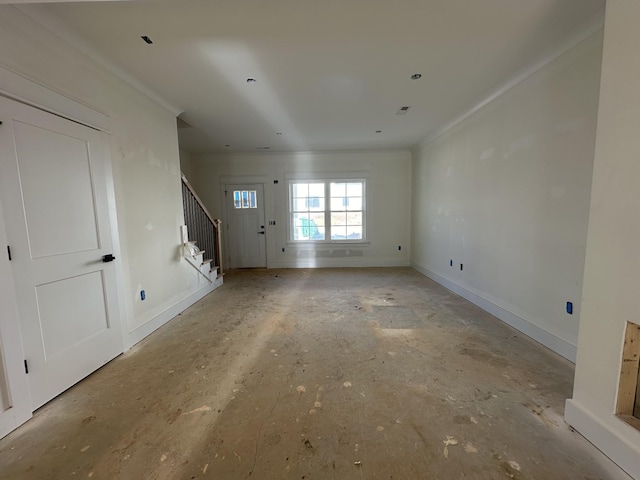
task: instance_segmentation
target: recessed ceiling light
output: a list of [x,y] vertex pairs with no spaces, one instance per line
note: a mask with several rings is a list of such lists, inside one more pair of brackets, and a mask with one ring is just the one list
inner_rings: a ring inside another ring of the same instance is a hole
[[417,80],[421,78],[422,76],[421,74],[417,73],[413,74],[412,74],[410,78],[413,80]]
[[153,41],[149,38],[151,37],[145,36],[147,35],[142,35],[141,38],[148,44],[153,44]]
[[257,82],[257,80],[253,78],[247,78],[246,82],[249,84],[256,84]]

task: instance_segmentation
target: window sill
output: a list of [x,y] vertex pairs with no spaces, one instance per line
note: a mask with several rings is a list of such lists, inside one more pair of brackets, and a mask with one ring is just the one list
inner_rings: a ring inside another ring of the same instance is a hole
[[367,246],[372,242],[365,240],[358,240],[350,241],[336,240],[334,241],[288,241],[287,244],[290,247],[307,247],[311,246],[320,247],[329,247],[334,245],[347,246]]

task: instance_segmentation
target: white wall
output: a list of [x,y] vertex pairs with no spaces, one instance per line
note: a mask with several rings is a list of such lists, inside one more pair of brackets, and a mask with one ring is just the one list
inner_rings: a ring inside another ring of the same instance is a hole
[[193,172],[192,161],[192,157],[191,153],[186,151],[187,150],[180,149],[179,153],[180,161],[180,166],[182,174],[184,174],[187,179],[191,184],[191,179],[194,177]]
[[[396,266],[409,264],[410,198],[410,183],[411,155],[409,151],[375,152],[311,153],[214,155],[193,155],[192,160],[195,175],[192,184],[214,217],[225,219],[221,185],[226,179],[250,176],[264,177],[266,220],[276,220],[276,226],[267,225],[267,264],[269,268],[347,266]],[[370,243],[364,246],[341,245],[310,247],[287,244],[287,175],[309,173],[328,174],[341,172],[362,172],[367,174],[368,202],[368,235]],[[349,250],[349,257],[344,254],[344,250]]]
[[[176,313],[176,307],[184,308],[187,301],[206,284],[189,264],[181,259],[179,227],[183,222],[176,120],[175,115],[152,101],[12,6],[4,5],[0,7],[0,66],[110,116],[110,147],[121,250],[118,256],[122,279],[124,310],[123,328],[129,333],[125,339],[125,348],[136,342]],[[139,292],[143,288],[146,292],[146,300],[141,302]]]
[[[574,359],[577,338],[596,120],[602,31],[594,34],[476,112],[414,152],[413,180],[412,263],[419,270],[457,292],[570,359]],[[564,311],[567,300],[573,302],[574,312],[571,316]]]
[[614,415],[621,364],[624,328],[627,321],[640,323],[640,310],[637,303],[640,286],[638,244],[640,237],[640,87],[638,80],[640,76],[640,31],[637,24],[640,17],[640,3],[635,0],[608,0],[606,12],[601,90],[585,268],[583,298],[573,399],[567,402],[566,418],[581,433],[635,478],[640,479],[640,432],[620,420]]

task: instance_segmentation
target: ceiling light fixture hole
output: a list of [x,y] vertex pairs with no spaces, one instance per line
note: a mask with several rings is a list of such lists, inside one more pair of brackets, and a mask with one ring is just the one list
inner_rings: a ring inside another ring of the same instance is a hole
[[422,76],[421,74],[417,73],[413,74],[412,74],[410,78],[413,80],[417,80],[421,78]]
[[257,80],[253,78],[247,78],[246,82],[249,84],[256,84],[257,82]]

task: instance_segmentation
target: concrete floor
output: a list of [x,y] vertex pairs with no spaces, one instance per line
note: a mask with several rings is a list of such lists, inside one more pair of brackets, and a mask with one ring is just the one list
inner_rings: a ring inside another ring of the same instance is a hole
[[410,268],[377,269],[262,270],[230,272],[220,288],[123,355],[40,409],[32,420],[0,442],[0,478],[5,479],[344,479],[622,479],[627,477],[563,421],[564,400],[572,394],[573,365]]

